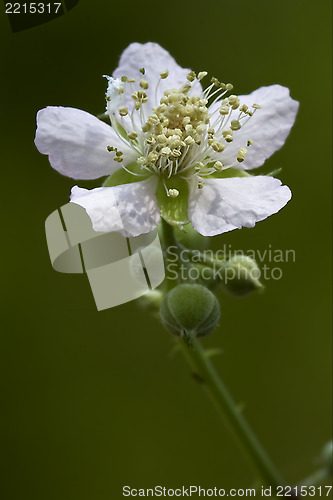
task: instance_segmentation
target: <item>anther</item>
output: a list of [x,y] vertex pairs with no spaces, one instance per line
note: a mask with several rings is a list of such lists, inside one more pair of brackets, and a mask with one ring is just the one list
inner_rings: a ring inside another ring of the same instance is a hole
[[237,161],[239,162],[243,162],[245,159],[246,153],[247,155],[247,149],[245,148],[240,148],[239,152],[238,150]]
[[241,127],[241,125],[238,120],[232,120],[230,126],[231,130],[235,131],[240,129]]
[[191,83],[192,82],[196,79],[196,75],[194,71],[190,71],[187,76],[187,81],[188,79]]
[[168,77],[169,73],[169,72],[170,71],[166,70],[160,73],[161,80],[162,79],[166,79]]
[[226,106],[222,106],[219,111],[220,114],[223,115],[228,115],[229,113],[229,108]]
[[202,189],[204,185],[204,184],[205,183],[200,181],[197,186],[199,188],[197,189]]
[[238,107],[240,103],[238,96],[234,95],[230,95],[228,99],[230,104],[231,105],[233,110],[236,110]]
[[172,197],[170,198],[175,198],[179,196],[179,191],[176,189],[169,189],[168,192],[168,196]]
[[200,82],[205,76],[207,76],[208,73],[205,71],[201,71],[203,72],[199,72],[197,76],[197,78]]
[[128,138],[131,140],[136,140],[138,136],[139,135],[135,132],[132,132],[128,134]]
[[168,157],[171,153],[171,149],[169,147],[165,147],[161,149],[161,155],[165,157]]
[[119,109],[119,112],[120,116],[126,116],[128,113],[128,109],[127,107],[123,107]]
[[233,85],[231,83],[227,83],[226,86],[226,90],[231,91],[233,89]]
[[261,106],[257,104],[253,104],[252,107],[255,109],[261,109]]
[[141,79],[140,84],[139,84],[141,88],[146,90],[147,89],[149,88],[149,84],[147,80],[143,79]]
[[247,146],[253,145],[254,143],[254,141],[250,139],[247,141]]
[[213,166],[216,171],[221,171],[223,169],[223,165],[220,161],[216,161]]
[[145,73],[145,68],[140,68],[140,70],[139,70],[142,75],[146,74]]

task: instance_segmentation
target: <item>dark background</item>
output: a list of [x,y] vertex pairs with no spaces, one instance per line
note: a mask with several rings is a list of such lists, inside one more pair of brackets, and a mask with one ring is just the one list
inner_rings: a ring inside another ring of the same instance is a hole
[[[205,487],[246,488],[253,486],[254,474],[197,383],[192,380],[182,356],[170,357],[172,341],[156,320],[133,303],[97,313],[86,277],[55,273],[50,264],[44,234],[44,220],[53,211],[67,201],[73,181],[57,174],[33,145],[36,112],[47,105],[74,106],[95,114],[103,111],[106,82],[101,75],[112,72],[123,49],[132,41],[155,41],[166,47],[182,66],[208,71],[222,80],[234,82],[236,93],[248,93],[262,85],[277,83],[290,87],[292,97],[301,102],[298,118],[286,145],[266,163],[271,170],[282,167],[281,179],[293,189],[293,199],[284,210],[252,229],[236,231],[213,239],[215,249],[227,243],[241,249],[296,249],[296,263],[282,263],[283,280],[266,282],[266,293],[238,300],[220,294],[222,316],[219,328],[204,344],[224,349],[215,362],[236,400],[245,405],[245,415],[288,481],[299,481],[318,465],[316,459],[323,445],[331,436],[331,226],[331,4],[328,0],[306,1],[200,1],[92,2],[81,0],[73,10],[51,22],[13,35],[4,12],[0,12],[1,81],[1,146],[2,256],[1,345],[1,468],[0,497],[5,500],[104,500],[121,497],[122,486],[151,487],[160,484],[171,488],[194,484]],[[94,184],[86,182],[79,185],[89,187]]]

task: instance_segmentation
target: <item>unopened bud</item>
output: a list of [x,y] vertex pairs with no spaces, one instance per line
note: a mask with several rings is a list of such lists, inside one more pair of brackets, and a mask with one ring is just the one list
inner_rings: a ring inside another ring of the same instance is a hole
[[248,256],[242,255],[237,255],[222,264],[222,277],[225,288],[233,295],[240,296],[244,296],[262,287],[260,280],[261,272],[255,260],[254,260]]
[[190,346],[196,337],[204,336],[212,332],[216,327],[220,317],[220,309],[218,301],[213,293],[203,286],[196,284],[181,284],[172,289],[165,297],[161,305],[160,313],[163,325],[169,332],[184,339],[185,342]]

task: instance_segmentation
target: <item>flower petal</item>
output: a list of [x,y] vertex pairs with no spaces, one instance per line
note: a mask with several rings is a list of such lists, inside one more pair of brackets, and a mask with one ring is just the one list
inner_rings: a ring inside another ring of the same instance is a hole
[[207,179],[202,189],[197,189],[196,184],[191,187],[189,206],[189,217],[194,229],[205,236],[211,236],[243,227],[252,227],[258,222],[279,211],[291,198],[290,188],[281,185],[281,181],[272,177],[264,176],[244,177],[218,179]]
[[91,220],[95,231],[109,232],[112,231],[120,232],[124,237],[136,236],[152,231],[157,225],[160,219],[160,215],[155,194],[157,182],[157,177],[151,177],[144,181],[112,187],[107,187],[97,188],[90,190],[84,189],[74,186],[71,193],[71,201],[81,206],[85,209]]
[[[186,76],[190,70],[182,68],[166,50],[156,43],[150,42],[144,44],[136,43],[132,43],[125,49],[120,58],[119,65],[112,75],[115,79],[124,76],[131,78],[135,78],[137,84],[132,87],[136,90],[140,89],[138,84],[142,78],[146,79],[149,83],[149,87],[146,91],[150,107],[157,105],[165,90],[174,88],[178,88],[187,82]],[[169,76],[165,79],[161,80],[158,87],[157,102],[155,100],[155,90],[160,78],[160,73],[166,70],[169,70]],[[196,83],[196,90],[199,95],[202,89],[200,84]],[[145,68],[145,73],[144,77],[140,72],[140,68]],[[126,96],[131,100],[129,91]]]
[[[221,162],[225,165],[231,165],[236,159],[237,153],[241,147],[247,147],[247,142],[250,138],[255,143],[250,146],[244,162],[240,163],[236,163],[239,168],[246,169],[252,169],[260,166],[276,151],[282,147],[294,123],[298,109],[299,103],[291,98],[288,88],[278,85],[272,85],[265,87],[261,87],[250,94],[245,96],[239,96],[241,104],[245,104],[251,109],[252,104],[258,104],[261,106],[242,128],[234,133],[234,139],[220,156]],[[239,109],[232,113],[231,119],[237,119],[239,114]],[[209,112],[213,112],[212,108]]]
[[110,174],[119,168],[119,163],[113,161],[113,154],[107,151],[107,145],[116,147],[123,152],[128,164],[135,159],[135,151],[125,145],[119,138],[111,127],[92,115],[79,109],[64,107],[48,107],[39,111],[37,115],[37,128],[35,142],[37,149],[43,154],[47,154],[52,167],[63,175],[77,179],[93,179]]

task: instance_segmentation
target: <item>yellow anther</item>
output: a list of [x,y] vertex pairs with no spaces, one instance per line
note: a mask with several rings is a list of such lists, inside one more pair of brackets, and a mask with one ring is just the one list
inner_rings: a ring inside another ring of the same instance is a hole
[[149,152],[147,159],[148,157],[148,161],[153,162],[153,163],[157,161],[159,157],[159,155],[155,152],[151,152],[150,154]]
[[156,141],[155,137],[148,137],[146,140],[147,144],[151,146],[155,144],[156,142]]
[[133,78],[128,78],[127,82],[128,80],[128,83],[135,83],[135,79]]
[[142,156],[140,157],[138,157],[136,161],[138,161],[136,162],[142,165],[146,165],[148,161],[146,157]]
[[143,79],[141,79],[140,84],[139,84],[142,89],[147,89],[149,88],[149,84],[147,80]]
[[222,106],[219,111],[220,114],[223,115],[228,115],[229,113],[229,108],[226,106]]
[[123,161],[123,157],[121,156],[115,156],[114,159],[114,161],[118,162],[122,162]]
[[253,145],[254,143],[254,141],[250,139],[247,141],[247,146]]
[[122,85],[120,88],[119,86],[118,92],[119,94],[123,94],[124,92],[124,88]]
[[135,132],[130,132],[132,133],[128,134],[128,138],[131,140],[136,140],[138,136],[139,135]]
[[159,143],[165,143],[167,142],[167,138],[166,138],[165,134],[161,134],[156,137],[156,138]]
[[127,107],[123,107],[119,109],[119,112],[120,116],[126,116],[128,113],[128,109]]
[[219,152],[223,152],[225,148],[225,146],[220,143],[216,140],[212,143],[211,147],[215,150],[213,151]]
[[214,77],[213,78],[212,76],[211,81],[215,86],[219,87],[220,85],[220,83],[218,79]]
[[169,189],[168,192],[168,196],[172,197],[170,198],[175,198],[179,196],[179,191],[176,189]]
[[220,161],[216,161],[218,162],[215,162],[213,166],[216,171],[221,171],[223,169],[223,165]]
[[189,116],[185,116],[182,121],[183,125],[185,126],[191,122],[191,118]]
[[199,72],[197,76],[198,80],[200,81],[206,76],[207,76],[208,73],[205,71],[201,71],[203,72]]
[[261,106],[257,104],[253,104],[252,107],[255,109],[261,109]]
[[239,109],[241,111],[245,113],[246,113],[247,109],[248,111],[248,106],[244,104],[242,104]]
[[202,169],[204,168],[204,164],[201,162],[197,162],[195,166],[195,171],[198,172]]
[[239,162],[243,162],[245,159],[246,153],[247,155],[247,149],[245,148],[240,148],[239,152],[238,150],[237,161]]
[[233,110],[237,109],[240,104],[240,100],[239,100],[238,96],[234,95],[230,95],[228,99],[231,106]]
[[145,132],[149,132],[147,131],[151,130],[152,126],[151,123],[147,122],[143,125],[142,126],[142,131]]
[[226,89],[226,90],[231,91],[233,89],[233,85],[230,83],[228,83],[225,85]]
[[231,129],[227,129],[223,131],[222,130],[222,135],[224,138],[228,136],[228,135],[232,136],[233,134],[232,130]]
[[192,130],[193,128],[192,124],[188,123],[190,124],[185,125],[185,129],[187,132]]
[[233,136],[231,135],[226,135],[225,137],[225,141],[229,143],[233,141]]
[[187,136],[184,140],[184,141],[187,146],[190,146],[194,144],[195,142],[195,141],[191,136]]
[[204,182],[200,181],[197,186],[199,188],[197,189],[202,189],[204,185]]
[[196,75],[194,71],[190,71],[187,76],[187,79],[191,82],[192,82],[196,79]]
[[121,79],[122,82],[127,82],[128,80],[129,79],[125,76],[122,76]]
[[208,134],[210,135],[214,135],[215,133],[215,132],[214,128],[210,128],[212,127],[208,128]]
[[145,68],[140,68],[140,70],[139,70],[142,75],[146,74],[145,73]]
[[123,156],[123,152],[116,150],[116,156],[118,157]]
[[230,128],[235,131],[240,129],[241,127],[241,125],[238,120],[232,120],[231,123]]
[[167,106],[166,104],[162,104],[156,108],[155,111],[158,113],[163,113],[167,110]]
[[163,147],[161,150],[161,155],[165,157],[166,157],[170,156],[171,152],[171,149],[168,147]]
[[170,71],[166,70],[160,73],[161,80],[162,79],[166,79],[168,77],[169,73],[169,72]]
[[190,89],[191,91],[191,85],[187,84],[185,84],[181,89],[185,94],[189,92]]
[[181,151],[177,149],[173,149],[172,152],[172,156],[176,157],[180,157],[182,154],[182,152]]
[[206,131],[207,126],[204,124],[199,124],[196,129],[199,134],[201,134]]

